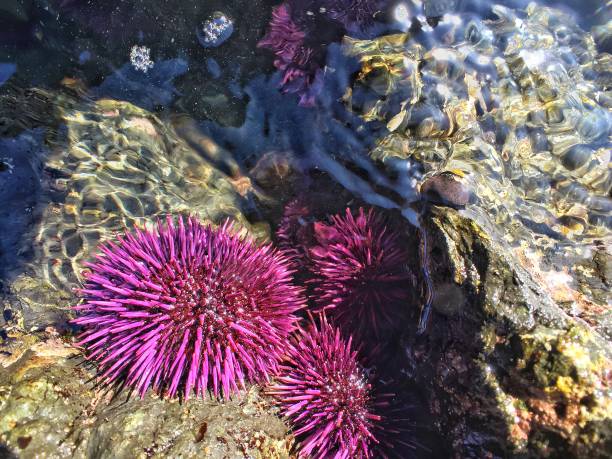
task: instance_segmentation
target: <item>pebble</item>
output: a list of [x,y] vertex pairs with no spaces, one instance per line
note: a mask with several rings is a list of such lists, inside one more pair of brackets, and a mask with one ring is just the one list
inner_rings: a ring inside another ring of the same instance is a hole
[[445,172],[428,178],[421,186],[421,194],[424,199],[435,204],[451,207],[465,207],[470,201],[472,196],[472,192],[466,184],[461,182],[459,178],[452,173]]

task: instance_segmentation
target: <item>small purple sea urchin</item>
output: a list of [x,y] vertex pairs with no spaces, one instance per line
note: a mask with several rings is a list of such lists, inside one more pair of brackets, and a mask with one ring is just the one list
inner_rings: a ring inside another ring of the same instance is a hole
[[303,106],[313,106],[317,95],[323,87],[323,69],[326,59],[327,47],[330,43],[339,41],[347,30],[365,30],[374,24],[376,15],[388,0],[288,0],[273,9],[272,18],[266,35],[257,46],[270,49],[276,55],[275,66],[283,74],[280,86],[283,93],[293,93],[300,96],[299,104]]
[[342,340],[339,330],[330,325],[323,314],[318,327],[313,320],[305,329],[300,328],[294,339],[276,382],[268,391],[279,401],[283,415],[288,417],[301,444],[300,457],[348,459],[370,458],[373,444],[377,443],[373,432],[377,430],[381,417],[373,413],[376,403],[371,395],[371,388],[357,360],[357,352],[351,348],[351,340]]
[[124,382],[143,396],[150,386],[171,398],[181,389],[187,398],[193,390],[201,397],[208,389],[216,396],[228,397],[249,382],[267,380],[269,374],[277,370],[289,335],[295,329],[298,319],[293,314],[303,307],[302,292],[291,284],[291,272],[286,259],[268,245],[259,247],[249,240],[232,233],[228,222],[217,229],[200,224],[193,216],[184,221],[180,216],[176,224],[168,217],[165,225],[159,222],[154,230],[136,230],[102,246],[95,262],[88,264],[85,286],[79,291],[85,302],[74,308],[82,314],[73,322],[86,327],[77,344],[86,348],[87,358],[97,362],[102,378],[108,382]]
[[327,16],[331,19],[335,20],[343,24],[347,29],[353,27],[363,29],[372,25],[375,19],[375,15],[380,11],[388,0],[325,0],[320,3],[325,4]]
[[274,63],[275,67],[281,71],[283,76],[280,85],[284,93],[297,93],[300,97],[300,105],[307,106],[313,105],[315,96],[321,83],[321,71],[314,57],[315,50],[305,44],[306,33],[292,20],[289,4],[283,3],[273,9],[272,18],[269,26],[269,30],[265,37],[258,43],[258,47],[268,48],[273,51],[276,57]]
[[409,282],[412,278],[406,268],[408,252],[400,242],[399,234],[388,228],[382,215],[370,209],[367,213],[361,208],[355,217],[348,208],[345,216],[335,215],[330,218],[330,224],[315,223],[314,228],[315,246],[310,249],[310,268],[313,272],[312,283],[318,310],[327,310],[334,323],[344,331],[351,333],[362,339],[370,333],[378,336],[396,324],[407,306],[410,291]]

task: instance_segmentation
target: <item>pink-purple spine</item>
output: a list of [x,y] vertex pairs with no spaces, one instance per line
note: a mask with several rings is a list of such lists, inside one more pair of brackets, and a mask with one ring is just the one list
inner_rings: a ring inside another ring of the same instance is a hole
[[143,396],[150,387],[171,398],[181,390],[186,398],[193,392],[202,397],[208,390],[218,397],[229,397],[250,382],[266,381],[277,370],[289,336],[299,321],[294,314],[304,306],[301,290],[292,284],[292,272],[286,259],[268,245],[260,246],[233,233],[228,222],[218,228],[202,225],[195,217],[173,219],[168,217],[165,224],[159,222],[154,230],[135,230],[101,246],[95,261],[89,264],[84,287],[79,291],[84,303],[74,307],[80,314],[73,322],[84,327],[77,344],[85,349],[87,358],[97,362],[102,379],[110,383],[122,381]]
[[381,337],[385,331],[392,329],[409,306],[408,302],[412,277],[407,268],[408,253],[397,232],[390,229],[382,215],[372,209],[366,212],[361,208],[356,216],[348,208],[345,215],[330,216],[329,224],[315,222],[314,229],[315,246],[311,248],[309,264],[313,277],[311,281],[317,311],[325,311],[342,330],[363,340],[370,335]]
[[375,414],[376,402],[371,395],[371,388],[357,359],[357,351],[353,349],[351,338],[344,340],[339,331],[328,322],[325,316],[321,314],[318,326],[314,319],[304,328],[300,328],[296,334],[274,385],[267,391],[276,398],[284,416],[288,418],[300,443],[299,456],[312,458],[357,459],[372,457],[372,446],[377,443],[373,432],[380,429],[381,416]]
[[265,37],[258,43],[258,47],[270,48],[276,56],[274,63],[275,67],[281,71],[283,75],[280,85],[284,93],[297,93],[300,97],[300,106],[312,106],[316,95],[320,89],[322,82],[321,70],[313,60],[314,50],[305,44],[306,33],[292,20],[289,4],[283,3],[273,9],[269,30]]

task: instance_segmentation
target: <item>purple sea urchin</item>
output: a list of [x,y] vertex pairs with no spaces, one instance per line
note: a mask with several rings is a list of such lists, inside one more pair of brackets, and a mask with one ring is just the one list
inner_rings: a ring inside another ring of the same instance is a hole
[[217,229],[200,224],[193,216],[185,220],[179,217],[176,225],[169,216],[164,226],[160,221],[154,230],[136,230],[102,246],[95,262],[88,264],[85,286],[79,291],[85,302],[74,308],[82,314],[73,323],[86,327],[77,344],[86,348],[87,358],[97,362],[102,378],[109,382],[123,381],[143,396],[150,386],[172,398],[181,388],[187,398],[193,389],[198,396],[209,390],[216,396],[228,397],[249,382],[267,380],[270,373],[276,371],[289,335],[298,323],[293,314],[304,306],[300,290],[291,284],[291,272],[286,259],[268,245],[259,247],[249,240],[232,233],[228,222]]
[[355,217],[348,208],[345,216],[335,215],[330,218],[330,224],[315,223],[314,228],[315,246],[310,249],[310,265],[314,278],[311,282],[313,286],[315,300],[320,310],[327,310],[334,323],[343,330],[362,338],[371,333],[378,336],[398,322],[409,298],[409,282],[412,278],[406,268],[408,252],[402,245],[398,234],[388,228],[382,215],[370,209],[367,213],[361,208]]
[[300,328],[294,339],[276,382],[268,391],[279,401],[283,415],[290,419],[294,432],[301,444],[300,457],[351,459],[368,458],[372,456],[371,448],[377,441],[373,434],[382,418],[374,413],[375,402],[371,395],[371,388],[357,359],[357,352],[351,348],[351,339],[343,340],[338,329],[331,326],[323,314],[318,327],[313,320],[305,329]]
[[387,2],[386,0],[326,0],[321,2],[325,4],[327,16],[331,19],[335,20],[343,24],[347,29],[353,27],[362,28],[366,28],[372,25],[375,19],[375,16]]
[[340,40],[347,29],[363,29],[373,25],[375,16],[387,0],[288,0],[273,9],[268,32],[257,46],[272,50],[276,56],[274,66],[283,73],[280,85],[282,92],[300,95],[299,105],[310,106],[314,105],[316,95],[321,91],[323,84],[323,69],[325,62],[328,44]]
[[264,38],[258,43],[258,47],[270,48],[276,56],[274,63],[275,67],[281,71],[283,76],[280,84],[284,93],[297,93],[300,97],[300,105],[307,106],[313,105],[315,96],[321,83],[321,71],[314,58],[315,50],[305,44],[306,33],[293,21],[289,5],[284,3],[274,8],[268,32]]

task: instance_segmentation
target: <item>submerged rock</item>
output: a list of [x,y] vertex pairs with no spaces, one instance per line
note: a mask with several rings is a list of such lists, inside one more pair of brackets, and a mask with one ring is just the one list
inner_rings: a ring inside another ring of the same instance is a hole
[[[588,317],[599,329],[608,328],[606,314],[608,299],[602,293],[602,286],[610,287],[610,279],[601,280],[599,264],[609,265],[612,222],[610,218],[612,181],[610,165],[612,122],[608,93],[611,62],[608,54],[597,49],[592,35],[580,29],[568,14],[532,3],[523,12],[498,5],[491,7],[492,20],[470,21],[458,16],[433,29],[385,36],[372,40],[344,39],[345,52],[361,61],[361,71],[343,98],[350,109],[358,114],[379,137],[369,156],[395,177],[399,160],[422,170],[420,181],[423,198],[465,209],[464,214],[478,222],[493,238],[532,253],[538,268],[547,271],[554,266],[563,266],[568,284],[595,305]],[[562,303],[568,314],[576,314],[575,300]],[[553,289],[555,279],[550,275],[545,280]],[[446,180],[458,176],[460,181]],[[474,195],[468,199],[467,189]]]
[[126,64],[111,75],[105,78],[100,86],[92,89],[92,95],[99,98],[110,98],[122,100],[139,106],[146,110],[152,110],[170,106],[174,99],[179,94],[173,86],[173,80],[187,72],[188,66],[186,61],[178,58],[154,63],[148,59],[148,51],[145,47],[136,47],[132,49],[145,49],[147,53],[144,57],[133,58],[131,64]]
[[[434,302],[435,313],[426,338],[408,338],[406,371],[429,390],[431,413],[438,418],[440,430],[448,436],[458,457],[612,457],[612,394],[610,369],[612,364],[609,340],[581,320],[568,316],[554,299],[554,292],[547,291],[533,271],[525,269],[510,249],[494,241],[475,222],[461,217],[455,210],[434,207],[425,225],[429,240],[429,261],[434,277],[435,293],[440,299]],[[452,299],[444,293],[453,290]]]
[[218,47],[231,37],[234,29],[233,21],[221,12],[215,12],[211,17],[204,21],[201,27],[196,29],[196,33],[198,40],[203,47],[208,48]]
[[288,458],[291,444],[285,437],[286,428],[254,388],[241,398],[223,403],[212,400],[192,399],[188,401],[164,400],[150,394],[142,399],[124,394],[115,397],[93,382],[94,372],[80,360],[78,350],[65,341],[52,329],[48,329],[42,337],[12,333],[3,340],[0,361],[0,440],[10,452],[21,458],[48,457],[103,458],[190,457],[220,458],[225,457]]
[[452,207],[465,207],[470,201],[472,193],[467,185],[461,182],[460,177],[450,173],[441,173],[433,176],[424,181],[420,190],[422,196],[427,200],[437,204],[446,205]]
[[[14,163],[21,168],[12,175],[22,176],[30,164],[38,164],[40,189],[32,195],[28,215],[35,216],[11,244],[16,248],[10,261],[11,271],[5,273],[7,290],[12,293],[6,299],[13,313],[13,321],[21,321],[25,329],[41,329],[48,325],[62,326],[56,313],[75,301],[70,290],[80,282],[80,272],[98,243],[126,227],[147,224],[166,214],[194,214],[201,219],[218,223],[229,217],[249,227],[240,210],[243,200],[234,183],[177,135],[174,130],[149,113],[126,102],[103,100],[92,103],[74,103],[57,96],[54,100],[56,112],[48,121],[46,146],[26,151],[30,159]],[[51,303],[35,296],[42,289],[54,294]],[[12,222],[16,221],[14,212],[4,216]],[[57,302],[57,294],[65,300]]]

